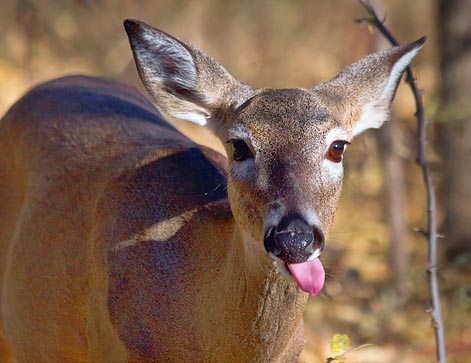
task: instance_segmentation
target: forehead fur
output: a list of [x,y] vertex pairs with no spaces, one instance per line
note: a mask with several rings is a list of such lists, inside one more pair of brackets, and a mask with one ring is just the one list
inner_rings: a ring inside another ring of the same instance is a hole
[[332,128],[337,119],[328,111],[327,104],[311,90],[301,89],[264,89],[241,105],[235,112],[235,117],[232,123],[232,127],[240,125],[252,135],[252,142],[258,144],[261,139],[265,145],[275,143],[280,147],[285,144],[303,143]]
[[307,90],[299,89],[283,89],[277,90],[269,89],[265,89],[241,105],[237,111],[239,121],[245,126],[250,129],[254,126],[261,127],[263,124],[270,128],[275,128],[280,131],[284,131],[292,133],[294,129],[301,129],[306,130],[312,128],[322,130],[331,119],[331,115],[318,97],[314,93]]

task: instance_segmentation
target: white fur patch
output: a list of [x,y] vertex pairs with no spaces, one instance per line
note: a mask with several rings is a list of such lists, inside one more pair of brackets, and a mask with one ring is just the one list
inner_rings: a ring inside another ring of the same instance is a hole
[[311,261],[317,258],[321,255],[321,251],[318,247],[309,258],[308,261]]
[[120,250],[124,248],[129,247],[141,241],[151,240],[154,241],[165,241],[169,239],[175,235],[190,219],[195,213],[198,209],[194,209],[180,215],[161,221],[153,225],[148,228],[142,233],[137,234],[131,238],[125,241],[121,241],[115,245],[112,249],[115,250]]
[[[327,184],[333,180],[336,182],[341,182],[343,178],[343,163],[341,162],[337,163],[325,158],[323,158],[321,166],[322,174],[322,181]],[[340,127],[337,127],[332,129],[326,134],[325,139],[325,149],[324,154],[327,154],[329,148],[332,142],[339,140],[350,141],[351,137],[348,132],[344,129]]]
[[330,182],[334,181],[337,183],[341,182],[343,178],[343,163],[341,162],[337,163],[327,159],[323,159],[322,164],[322,177],[323,183],[332,183]]
[[264,230],[266,231],[267,229],[272,227],[278,225],[286,211],[286,208],[282,200],[276,200],[278,201],[274,201],[267,206],[268,213],[266,219],[265,217],[264,226]]
[[366,130],[372,128],[379,128],[384,122],[388,120],[389,116],[389,101],[385,101],[384,104],[378,104],[374,102],[367,104],[363,107],[360,118],[352,132],[352,136],[354,137]]
[[315,211],[308,207],[302,207],[304,208],[300,208],[302,215],[307,223],[312,226],[316,226],[320,228],[321,227],[321,223],[318,215]]
[[380,97],[376,100],[365,105],[362,110],[360,118],[353,131],[353,136],[355,136],[370,128],[377,128],[381,127],[383,123],[389,119],[390,107],[391,99],[403,72],[420,49],[422,47],[418,47],[413,49],[404,55],[395,63],[390,72],[390,74],[387,80]]
[[179,113],[175,113],[174,117],[184,120],[192,122],[202,126],[204,126],[207,124],[207,120],[210,116],[205,116],[199,113],[183,112]]
[[332,142],[338,140],[342,140],[349,141],[349,135],[347,131],[344,128],[340,127],[335,127],[328,131],[325,137],[325,144],[326,144],[328,148]]
[[386,85],[383,90],[381,97],[381,100],[390,99],[395,89],[400,77],[402,73],[406,68],[418,52],[421,47],[418,47],[413,49],[401,57],[394,65],[391,71]]

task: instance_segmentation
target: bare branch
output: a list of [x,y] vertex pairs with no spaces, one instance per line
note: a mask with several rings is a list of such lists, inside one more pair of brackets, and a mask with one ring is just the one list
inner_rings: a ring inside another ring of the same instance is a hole
[[[437,363],[446,363],[445,343],[443,326],[437,277],[437,240],[438,236],[436,222],[436,203],[435,190],[430,171],[425,155],[426,143],[426,127],[428,123],[424,118],[423,95],[423,90],[418,89],[410,67],[406,68],[406,81],[409,85],[413,94],[416,106],[416,111],[415,116],[417,120],[418,130],[418,147],[416,161],[419,165],[422,171],[427,195],[427,231],[421,232],[428,239],[428,265],[427,272],[430,296],[431,307],[429,311],[431,315],[435,336],[437,359]],[[379,19],[370,1],[368,0],[358,0],[368,13],[367,17],[356,21],[360,23],[366,23],[370,26],[374,26],[392,45],[396,46],[400,44],[392,34]]]

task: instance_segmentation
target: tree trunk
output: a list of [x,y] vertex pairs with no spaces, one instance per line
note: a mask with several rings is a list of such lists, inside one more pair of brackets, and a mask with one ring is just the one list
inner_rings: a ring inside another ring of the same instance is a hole
[[439,48],[440,52],[441,82],[440,94],[442,102],[438,119],[437,147],[441,155],[443,175],[441,195],[445,216],[443,230],[446,240],[447,255],[451,258],[463,253],[471,254],[471,22],[470,18],[471,10],[471,2],[467,0],[439,0],[437,19],[440,39]]

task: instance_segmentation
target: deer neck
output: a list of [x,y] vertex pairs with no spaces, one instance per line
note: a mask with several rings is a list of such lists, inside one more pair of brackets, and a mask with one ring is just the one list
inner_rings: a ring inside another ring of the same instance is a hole
[[[244,351],[250,361],[277,362],[280,357],[289,362],[288,355],[298,355],[302,347],[302,337],[303,331],[302,314],[307,298],[296,286],[280,274],[273,260],[269,258],[263,248],[261,241],[255,241],[246,233],[238,228],[232,217],[223,228],[225,233],[210,233],[213,238],[205,244],[208,248],[205,252],[207,256],[205,274],[200,276],[201,280],[196,314],[206,320],[202,334],[215,357],[228,356]],[[214,336],[221,338],[221,351],[214,351]],[[259,360],[253,359],[260,356]]]
[[[275,265],[263,249],[262,242],[253,240],[238,228],[232,215],[227,199],[221,199],[184,215],[169,241],[135,241],[117,244],[119,248],[112,249],[109,257],[110,269],[110,281],[108,305],[121,336],[132,351],[141,352],[141,341],[156,348],[156,361],[228,362],[279,363],[295,362],[303,346],[302,313],[307,296],[278,272]],[[146,334],[139,332],[130,335],[128,330],[136,328],[132,322],[139,320],[145,326]],[[162,345],[180,348],[165,353],[158,348]],[[139,290],[139,294],[126,295],[128,289]],[[123,281],[127,281],[133,286],[127,286]],[[157,322],[155,316],[163,317]],[[160,304],[154,304],[157,298]],[[159,234],[156,226],[154,232]]]

